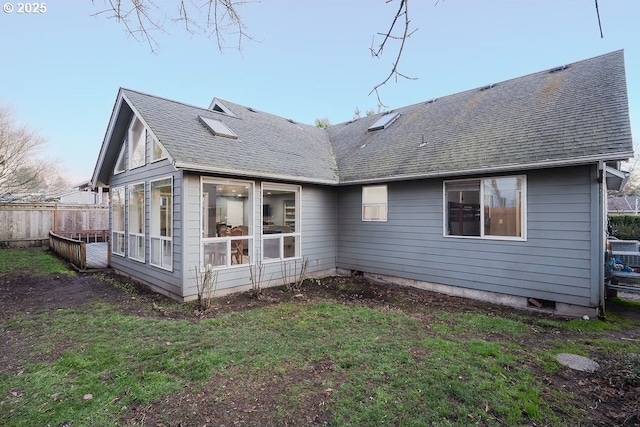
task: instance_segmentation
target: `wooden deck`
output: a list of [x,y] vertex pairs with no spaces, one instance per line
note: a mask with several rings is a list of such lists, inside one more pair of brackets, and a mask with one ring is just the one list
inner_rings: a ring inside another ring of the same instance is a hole
[[87,269],[104,269],[108,268],[108,242],[99,242],[97,243],[90,243],[86,244],[86,255]]

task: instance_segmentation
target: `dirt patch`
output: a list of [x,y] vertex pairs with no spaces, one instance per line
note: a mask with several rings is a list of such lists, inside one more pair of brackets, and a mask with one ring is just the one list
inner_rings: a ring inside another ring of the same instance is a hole
[[[217,298],[208,312],[198,311],[196,304],[179,304],[125,279],[93,275],[38,277],[25,275],[0,278],[1,320],[6,321],[18,315],[75,307],[94,302],[109,302],[125,314],[168,319],[187,319],[196,322],[203,318],[277,304],[287,301],[338,301],[345,304],[362,305],[384,310],[396,310],[428,321],[436,310],[444,309],[461,312],[479,312],[489,315],[518,318],[522,315],[520,311],[490,304],[391,284],[375,284],[362,277],[309,280],[296,293],[279,287],[267,289],[259,300],[246,293]],[[150,405],[130,408],[123,416],[122,423],[158,427],[188,425],[326,425],[330,420],[329,403],[333,387],[339,387],[341,377],[327,365],[319,364],[311,367],[288,369],[265,378],[242,378],[248,373],[239,373],[233,376],[215,376],[197,390],[186,388]],[[546,382],[549,403],[553,405],[555,389],[568,390],[576,396],[576,405],[583,409],[585,420],[594,420],[593,426],[640,426],[640,380],[636,377],[640,367],[640,360],[612,360],[612,355],[593,355],[602,368],[595,373],[586,373],[565,368],[550,376],[532,366],[535,374]],[[30,360],[32,341],[9,328],[1,328],[0,372],[14,372]],[[294,413],[282,413],[278,404],[278,392],[293,387],[301,391],[299,403]],[[558,338],[558,330],[549,330],[547,338],[544,332],[522,338],[521,346],[540,347]],[[54,360],[67,346],[61,342],[59,348],[39,357],[43,360]],[[638,340],[638,331],[615,332],[620,339]],[[624,316],[640,318],[640,309],[625,307]],[[412,349],[412,357],[420,358],[424,349]],[[547,318],[549,313],[533,313],[531,318],[534,323],[537,316]],[[622,310],[620,306],[610,304],[609,311]],[[564,408],[554,408],[561,414]],[[492,339],[489,333],[485,339]]]

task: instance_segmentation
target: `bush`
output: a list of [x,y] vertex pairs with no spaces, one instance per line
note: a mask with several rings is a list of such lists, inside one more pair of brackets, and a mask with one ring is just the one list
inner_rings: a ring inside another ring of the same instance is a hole
[[611,235],[623,240],[640,240],[640,216],[632,215],[609,215],[609,222],[611,229]]

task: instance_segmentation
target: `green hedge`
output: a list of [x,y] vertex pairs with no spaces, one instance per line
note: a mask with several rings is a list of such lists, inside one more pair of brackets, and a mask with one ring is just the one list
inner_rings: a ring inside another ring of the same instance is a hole
[[632,215],[621,215],[613,214],[609,216],[609,222],[611,229],[611,234],[621,240],[640,240],[640,216]]

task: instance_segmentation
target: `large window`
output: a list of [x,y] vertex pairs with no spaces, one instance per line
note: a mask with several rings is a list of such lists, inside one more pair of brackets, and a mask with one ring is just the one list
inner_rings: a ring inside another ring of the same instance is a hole
[[112,226],[112,253],[123,256],[125,255],[125,191],[124,187],[117,187],[112,189],[111,190]]
[[129,186],[129,200],[128,223],[129,257],[138,261],[145,262],[145,183],[140,183]]
[[263,206],[262,211],[263,216],[262,257],[263,261],[277,261],[300,257],[300,187],[274,184],[263,184],[262,191]]
[[173,228],[173,182],[172,177],[150,182],[150,222],[149,226],[150,240],[150,263],[155,266],[172,271],[173,248],[172,246]]
[[203,178],[202,183],[202,249],[203,265],[210,265],[216,268],[224,268],[239,265],[250,264],[253,251],[253,228],[251,224],[253,205],[253,184],[249,182]]
[[525,221],[526,217],[526,176],[509,176],[457,181],[448,181],[444,183],[445,212],[445,222],[444,227],[446,236],[469,236],[493,238],[505,238],[526,239]]
[[129,129],[129,168],[131,169],[145,165],[146,141],[146,132],[143,124],[135,115]]
[[362,221],[387,221],[387,207],[388,203],[387,198],[387,186],[385,185],[362,186]]

